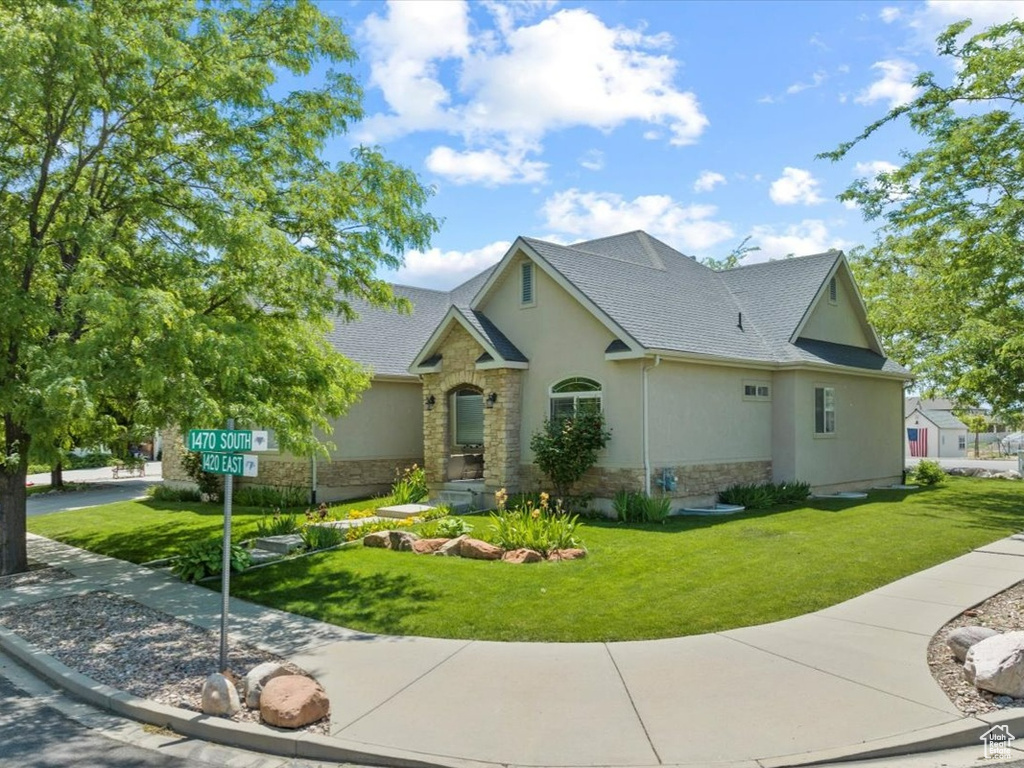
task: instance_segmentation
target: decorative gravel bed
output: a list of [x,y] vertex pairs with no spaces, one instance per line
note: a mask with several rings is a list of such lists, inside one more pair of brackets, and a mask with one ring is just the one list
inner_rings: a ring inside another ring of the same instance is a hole
[[[84,595],[59,598],[27,606],[0,611],[0,624],[72,669],[96,681],[153,701],[194,711],[201,711],[201,690],[206,677],[216,670],[219,654],[219,635],[112,593],[98,590]],[[281,663],[294,674],[307,674],[300,669],[273,655],[251,647],[234,644],[229,646],[229,665],[238,680],[259,663],[270,661]],[[244,705],[232,719],[241,722],[260,723],[259,712],[246,709]],[[329,719],[297,730],[325,735],[329,733]]]
[[38,565],[30,565],[30,569],[26,572],[4,576],[0,576],[0,590],[33,585],[45,584],[75,578],[73,574],[61,568],[45,566]]
[[933,677],[957,708],[965,714],[979,714],[1012,707],[1024,707],[1024,700],[995,694],[977,689],[963,678],[963,665],[957,662],[944,640],[952,629],[971,625],[988,627],[1000,632],[1024,630],[1024,613],[1021,608],[1024,597],[1024,581],[1014,586],[994,596],[972,609],[967,610],[943,627],[932,639],[928,648],[928,661]]

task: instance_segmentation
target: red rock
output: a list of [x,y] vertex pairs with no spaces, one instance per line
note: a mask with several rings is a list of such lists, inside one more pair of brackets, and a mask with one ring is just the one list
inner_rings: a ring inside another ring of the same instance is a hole
[[444,556],[456,557],[460,555],[462,542],[468,537],[465,534],[456,538],[448,540],[440,547],[435,551],[435,555]]
[[421,539],[417,540],[412,543],[412,551],[421,554],[430,554],[437,551],[440,547],[447,543],[449,540],[445,538],[430,538],[426,539]]
[[508,551],[502,556],[502,561],[518,564],[539,562],[544,559],[539,553],[533,550],[524,548]]
[[478,539],[470,538],[463,539],[460,549],[460,556],[464,558],[484,560],[497,560],[501,559],[504,550],[496,546]]
[[554,550],[549,553],[548,560],[551,561],[567,561],[585,558],[587,552],[583,549],[571,548],[568,549]]
[[269,680],[263,689],[260,699],[260,713],[263,721],[270,725],[283,728],[296,729],[318,721],[330,714],[330,703],[324,690],[315,680],[301,675],[286,675]]

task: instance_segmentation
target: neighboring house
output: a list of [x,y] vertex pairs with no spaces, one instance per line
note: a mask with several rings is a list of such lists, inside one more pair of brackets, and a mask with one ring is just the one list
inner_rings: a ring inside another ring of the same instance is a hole
[[[722,487],[741,482],[804,480],[819,490],[839,490],[900,481],[904,463],[904,441],[898,439],[908,372],[887,358],[870,324],[845,257],[838,251],[715,272],[641,231],[564,246],[520,236],[499,263],[451,292],[395,287],[415,305],[410,316],[362,306],[358,322],[337,325],[330,339],[342,353],[374,370],[373,385],[347,416],[337,422],[333,459],[316,467],[319,498],[340,498],[384,489],[399,465],[422,460],[433,488],[467,488],[480,494],[547,487],[533,462],[529,438],[548,419],[588,408],[603,411],[613,437],[576,491],[607,500],[619,489],[666,491],[680,502],[708,502]],[[258,483],[311,484],[311,462],[262,457]]]
[[952,414],[981,415],[989,421],[985,432],[996,433],[1006,432],[1007,427],[993,417],[992,407],[985,405],[978,406],[960,405],[949,399],[943,398],[928,399],[917,397],[907,397],[905,405],[905,414],[909,414],[919,408],[925,411],[938,411]]
[[906,416],[905,423],[910,456],[938,458],[962,458],[966,456],[967,428],[951,411],[924,409],[919,405]]

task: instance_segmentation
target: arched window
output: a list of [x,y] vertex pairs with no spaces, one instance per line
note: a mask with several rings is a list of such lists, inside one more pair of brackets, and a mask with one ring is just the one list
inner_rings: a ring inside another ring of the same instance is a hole
[[578,377],[572,377],[559,382],[551,387],[550,396],[550,418],[554,420],[561,419],[583,411],[600,412],[602,408],[602,387],[598,382],[588,378]]

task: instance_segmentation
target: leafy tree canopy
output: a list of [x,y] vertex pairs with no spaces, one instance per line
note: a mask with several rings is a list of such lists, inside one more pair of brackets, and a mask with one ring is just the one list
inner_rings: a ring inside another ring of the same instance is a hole
[[923,390],[938,390],[962,403],[988,402],[1000,413],[1019,412],[1024,406],[1024,184],[1024,126],[1021,100],[1024,95],[1024,21],[1012,21],[967,37],[968,20],[952,26],[938,37],[938,53],[950,61],[951,83],[945,84],[932,72],[918,76],[919,96],[867,127],[859,137],[822,156],[836,161],[889,123],[905,120],[927,142],[922,150],[902,152],[902,164],[896,171],[856,182],[839,198],[858,202],[868,219],[881,221],[878,243],[852,260],[876,326],[896,358],[912,365]]
[[[324,147],[361,117],[361,90],[344,68],[355,56],[339,24],[307,0],[245,0],[229,3],[200,0],[70,0],[0,5],[0,274],[0,404],[4,450],[0,455],[0,574],[22,569],[24,562],[24,475],[30,446],[58,446],[72,433],[100,437],[131,425],[214,426],[227,417],[276,429],[285,448],[313,450],[313,430],[346,409],[368,383],[367,373],[335,352],[325,340],[331,316],[353,317],[352,299],[403,308],[375,270],[399,265],[405,247],[426,248],[438,222],[423,210],[429,194],[410,171],[388,162],[377,148],[358,147],[342,163],[325,162]],[[281,75],[307,76],[315,66],[333,67],[317,84],[279,95],[272,88]]]

